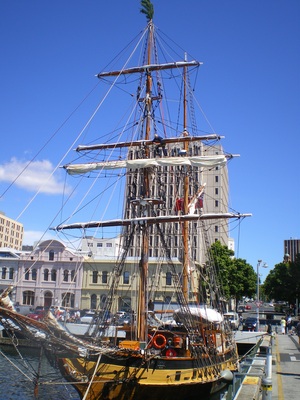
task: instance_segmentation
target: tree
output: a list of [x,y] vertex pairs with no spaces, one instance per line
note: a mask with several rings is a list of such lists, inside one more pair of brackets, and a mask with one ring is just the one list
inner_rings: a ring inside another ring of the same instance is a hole
[[237,305],[239,300],[244,296],[252,297],[256,291],[256,281],[257,279],[256,274],[252,266],[246,262],[246,260],[239,258],[234,258],[234,252],[221,244],[220,242],[215,242],[211,247],[211,253],[218,271],[218,278],[222,285],[223,292],[227,299],[234,298]]
[[296,299],[300,299],[300,255],[298,254],[294,262],[283,262],[276,265],[270,272],[267,276],[263,285],[263,289],[267,296],[278,301],[287,301],[291,304],[295,303]]
[[234,297],[236,300],[236,305],[244,296],[249,297],[253,297],[256,291],[257,280],[257,276],[252,266],[246,262],[246,260],[239,258],[233,260],[233,264],[232,268],[230,272],[231,279],[230,280],[230,289],[231,297]]
[[290,279],[289,272],[288,263],[281,263],[276,265],[275,265],[274,269],[271,270],[267,276],[263,285],[263,289],[265,294],[271,299],[276,299],[277,301],[284,300],[288,300],[289,296],[290,289],[289,285]]

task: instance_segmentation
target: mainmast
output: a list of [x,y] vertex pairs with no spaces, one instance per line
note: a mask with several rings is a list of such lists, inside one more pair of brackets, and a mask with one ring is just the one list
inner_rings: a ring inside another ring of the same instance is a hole
[[[189,258],[189,248],[188,244],[189,238],[189,222],[185,221],[183,224],[183,262],[182,281],[182,285],[183,295],[187,303],[188,301],[188,280]],[[187,73],[187,67],[184,67],[183,74],[184,87],[183,108],[183,120],[184,136],[188,136],[187,127],[187,87],[186,83]],[[184,167],[185,174],[184,178],[183,208],[184,214],[187,215],[188,214],[189,192],[189,183],[188,166]],[[187,156],[189,146],[187,140],[184,144],[184,150]]]
[[[146,314],[147,310],[147,293],[148,271],[149,247],[149,231],[147,222],[145,221],[142,227],[142,244],[140,266],[140,272],[139,303],[137,321],[137,339],[145,341],[147,337],[147,318]],[[152,99],[151,97],[152,89],[152,78],[151,71],[147,70],[146,75],[146,95],[144,100],[145,102],[145,113],[144,115],[146,120],[145,135],[144,139],[147,141],[150,139],[151,123]],[[153,43],[153,24],[152,20],[153,16],[153,6],[150,1],[147,0],[142,2],[143,9],[140,11],[146,14],[148,21],[148,29],[149,33],[148,38],[147,61],[149,66],[151,63],[151,51]],[[143,172],[143,196],[148,199],[150,194],[149,169],[145,168]],[[143,207],[142,212],[144,216],[149,216],[150,206],[147,202]],[[149,159],[149,148],[145,147],[145,157]]]

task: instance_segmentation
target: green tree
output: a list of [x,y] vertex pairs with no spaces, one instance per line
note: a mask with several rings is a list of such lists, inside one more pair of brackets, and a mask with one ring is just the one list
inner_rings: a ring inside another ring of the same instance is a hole
[[252,266],[246,262],[246,260],[239,258],[234,258],[234,252],[221,244],[220,242],[215,242],[211,247],[211,253],[218,271],[218,278],[222,285],[223,292],[227,299],[234,298],[237,305],[239,300],[244,296],[252,297],[256,291],[256,274]]
[[283,262],[278,264],[271,270],[267,276],[263,285],[263,289],[265,293],[270,299],[274,299],[277,301],[287,301],[291,304],[295,304],[296,299],[300,300],[300,255],[297,255],[294,262]]
[[230,291],[231,297],[234,297],[236,301],[236,305],[244,296],[252,298],[256,292],[257,287],[257,276],[252,266],[246,262],[246,260],[239,258],[235,258],[237,259],[233,259],[233,264],[230,273],[231,278],[229,284],[230,282]]
[[270,299],[274,299],[278,301],[288,300],[290,289],[289,284],[290,286],[290,279],[289,268],[288,263],[281,263],[276,265],[275,265],[274,269],[271,270],[267,276],[263,285],[263,291]]

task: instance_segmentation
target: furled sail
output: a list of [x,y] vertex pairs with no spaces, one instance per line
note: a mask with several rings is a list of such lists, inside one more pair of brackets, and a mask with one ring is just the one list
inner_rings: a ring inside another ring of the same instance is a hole
[[82,174],[93,171],[100,170],[123,169],[121,168],[132,169],[138,169],[150,167],[177,166],[186,166],[205,167],[210,168],[218,166],[222,166],[226,164],[227,159],[225,155],[214,155],[212,156],[203,156],[181,157],[158,158],[125,160],[107,161],[82,164],[65,165],[64,167],[70,175]]

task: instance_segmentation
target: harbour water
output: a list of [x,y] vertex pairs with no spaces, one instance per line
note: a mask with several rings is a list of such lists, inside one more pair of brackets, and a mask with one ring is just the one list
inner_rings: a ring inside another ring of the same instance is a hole
[[[73,387],[64,380],[57,369],[52,368],[45,356],[41,356],[41,362],[39,362],[39,351],[36,349],[21,349],[21,353],[23,360],[16,352],[12,346],[0,347],[0,400],[31,400],[35,399],[42,400],[79,400],[79,396]],[[38,389],[35,396],[35,378],[34,374],[39,370]],[[5,358],[2,353],[9,358]]]

